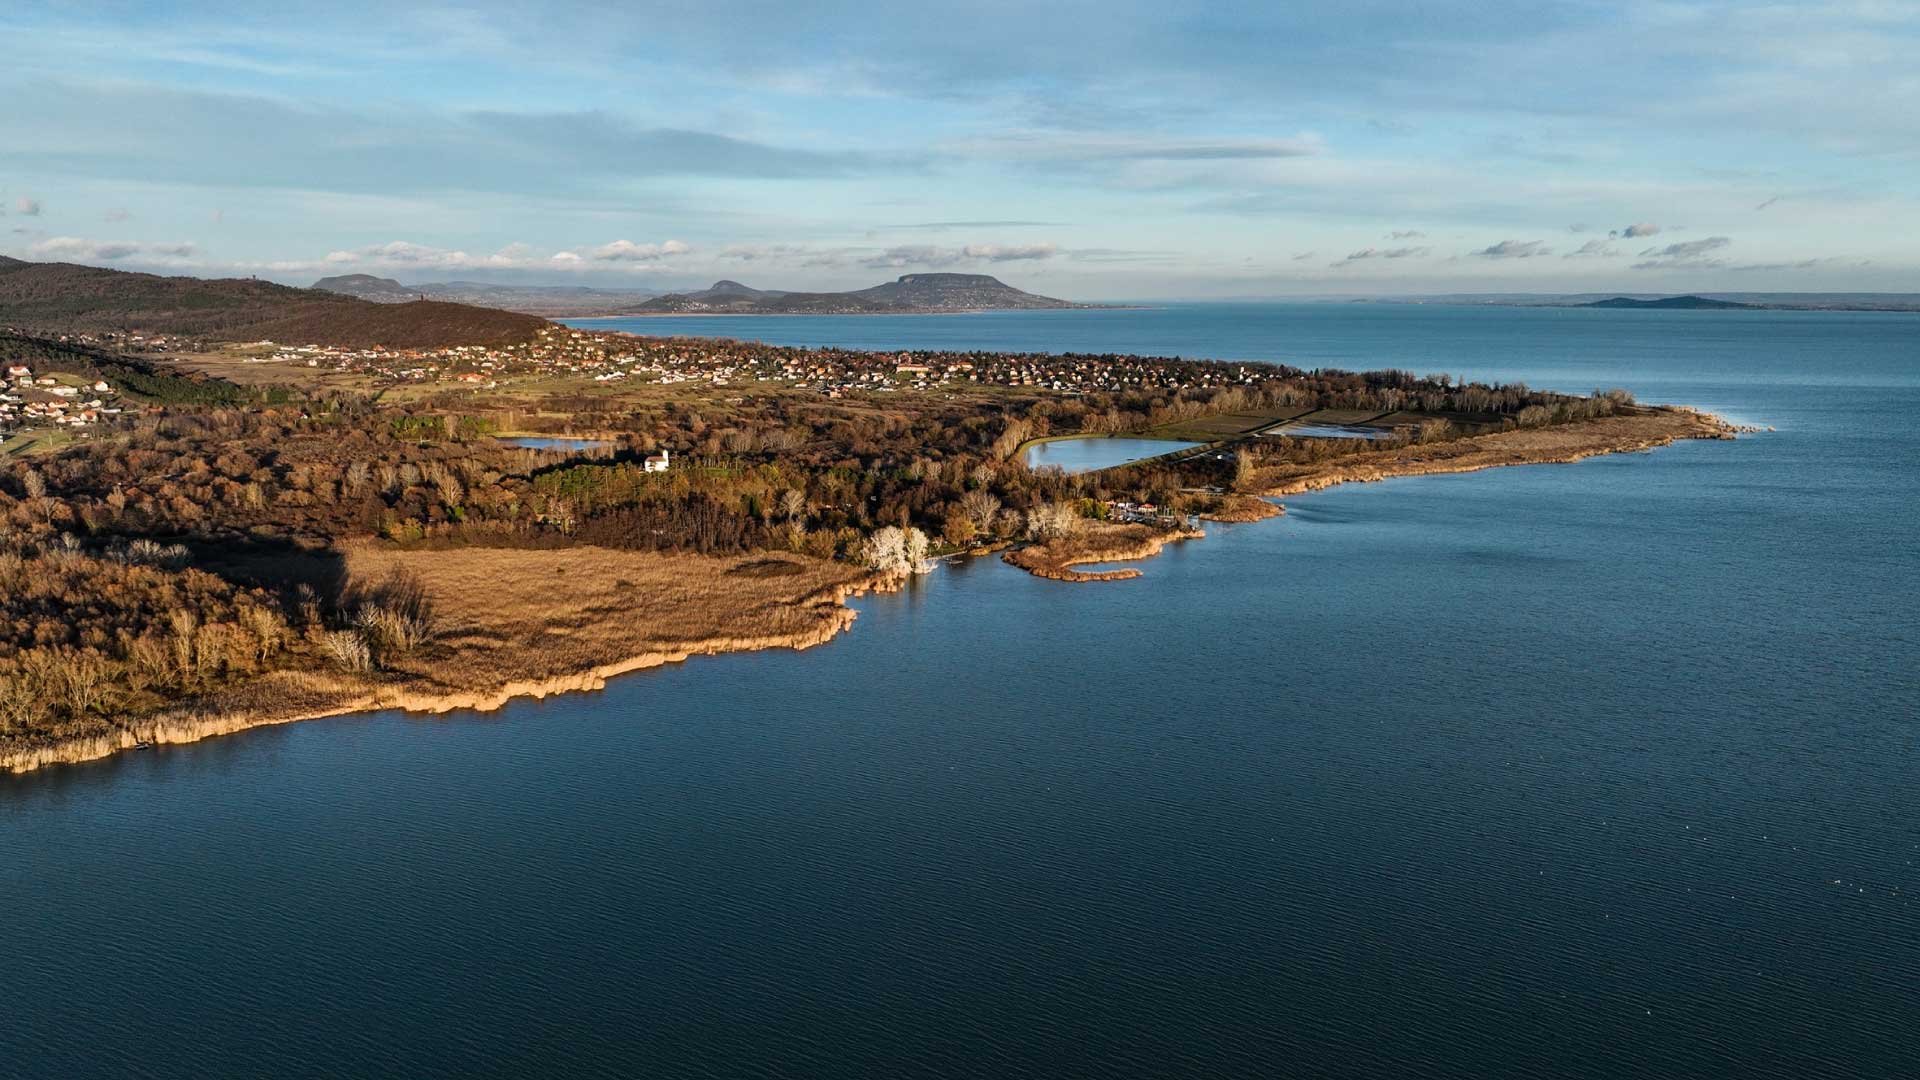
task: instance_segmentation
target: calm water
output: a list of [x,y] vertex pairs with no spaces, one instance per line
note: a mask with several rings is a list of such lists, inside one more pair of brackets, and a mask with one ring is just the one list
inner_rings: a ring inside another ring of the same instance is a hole
[[941,336],[964,324],[989,344],[1108,346],[1117,314],[1181,350],[1462,372],[1574,388],[1619,384],[1780,428],[1775,434],[1582,463],[1384,482],[1290,500],[1290,515],[1171,548],[1133,582],[1081,586],[1036,580],[989,560],[941,570],[905,594],[867,599],[850,634],[810,652],[717,657],[618,680],[604,692],[437,720],[384,715],[307,723],[0,782],[0,1074],[30,1077],[824,1076],[1897,1076],[1920,1060],[1920,774],[1914,700],[1920,602],[1920,319],[1891,316],[1275,307],[949,319],[808,320],[820,333]]
[[581,438],[550,436],[508,436],[499,438],[498,441],[506,444],[542,450],[560,450],[580,452],[599,450],[613,446],[611,441]]
[[1035,468],[1057,467],[1071,473],[1108,468],[1129,462],[1170,453],[1199,444],[1173,440],[1141,439],[1095,437],[1080,439],[1063,439],[1028,446],[1023,458],[1029,466]]

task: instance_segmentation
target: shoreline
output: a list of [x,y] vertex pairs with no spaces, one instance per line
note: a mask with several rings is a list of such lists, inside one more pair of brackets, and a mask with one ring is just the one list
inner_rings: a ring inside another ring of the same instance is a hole
[[[1284,513],[1284,507],[1264,500],[1313,492],[1348,483],[1366,483],[1411,476],[1458,474],[1510,466],[1572,463],[1592,457],[1648,451],[1686,440],[1732,440],[1741,429],[1713,415],[1684,407],[1662,405],[1634,415],[1610,417],[1555,427],[1506,431],[1425,445],[1360,453],[1321,465],[1287,466],[1266,470],[1257,497],[1275,513],[1200,515],[1206,520],[1233,522],[1260,520]],[[1205,538],[1203,532],[1182,529],[1166,532],[1155,542],[1110,530],[1090,532],[1050,558],[1045,545],[1033,545],[1003,554],[1003,560],[1038,577],[1071,582],[1127,580],[1143,575],[1136,567],[1090,572],[1073,570],[1076,565],[1142,560],[1153,557],[1172,540]]]
[[1266,470],[1273,475],[1261,476],[1261,495],[1268,497],[1303,494],[1346,483],[1365,483],[1407,476],[1455,474],[1516,465],[1567,464],[1598,456],[1648,451],[1686,440],[1733,440],[1739,428],[1716,416],[1682,406],[1659,406],[1637,415],[1614,416],[1554,427],[1507,431],[1402,449],[1365,452],[1315,468]]
[[[786,633],[716,637],[665,643],[657,648],[572,670],[509,679],[483,689],[446,689],[424,684],[416,678],[386,684],[327,672],[287,670],[266,674],[247,686],[122,723],[114,731],[0,752],[0,775],[18,775],[51,766],[81,764],[128,751],[164,745],[181,745],[256,728],[357,714],[397,710],[426,717],[460,711],[493,712],[518,699],[604,689],[609,678],[687,661],[693,657],[781,649],[800,651],[827,643],[852,626],[858,615],[845,601],[872,592],[895,591],[905,583],[901,577],[869,574],[801,596],[787,605],[810,614],[809,625]],[[242,700],[265,692],[281,697],[290,707],[279,709],[248,707]]]
[[[560,671],[520,672],[480,689],[438,687],[421,674],[387,683],[325,671],[282,670],[205,699],[118,724],[114,731],[0,752],[0,773],[21,774],[49,766],[78,764],[149,746],[185,744],[253,728],[393,709],[429,716],[464,710],[492,712],[517,699],[601,689],[614,677],[707,655],[784,648],[798,651],[825,644],[852,626],[858,613],[845,602],[854,597],[903,587],[904,578],[865,572],[775,603],[779,615],[801,614],[806,625],[782,632],[722,634],[656,643],[647,649]],[[1367,453],[1296,475],[1262,478],[1261,499],[1406,476],[1465,473],[1512,465],[1572,463],[1590,457],[1651,450],[1687,439],[1734,439],[1736,428],[1713,415],[1667,406],[1634,416],[1607,418],[1562,428],[1519,430],[1396,450]],[[1155,530],[1145,526],[1103,526],[1058,548],[1035,544],[1002,553],[1005,562],[1038,577],[1077,583],[1133,579],[1143,574],[1137,567],[1082,572],[1073,566],[1150,559],[1174,541],[1205,538],[1199,529]],[[272,694],[281,708],[250,706],[246,698]],[[1284,508],[1264,500],[1275,512],[1257,514],[1253,520],[1284,514]],[[386,552],[381,557],[394,562],[420,553]]]
[[1002,554],[1002,561],[1041,578],[1071,582],[1085,582],[1126,580],[1142,576],[1142,571],[1131,567],[1108,570],[1087,571],[1075,570],[1074,566],[1143,560],[1157,555],[1166,545],[1175,541],[1205,538],[1205,532],[1198,529],[1153,530],[1146,526],[1109,526],[1069,538],[1022,547]]
[[600,321],[618,319],[829,317],[882,317],[993,314],[997,313],[1117,310],[1154,310],[1144,306],[1122,305],[1074,305],[1063,307],[935,309],[899,311],[797,312],[738,312],[640,312],[617,314],[539,316],[556,322],[573,321]]

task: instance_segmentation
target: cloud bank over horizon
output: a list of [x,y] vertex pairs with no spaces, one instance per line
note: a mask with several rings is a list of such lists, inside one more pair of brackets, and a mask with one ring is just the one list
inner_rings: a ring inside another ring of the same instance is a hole
[[1374,0],[1334,7],[1224,2],[1198,15],[1139,0],[1026,5],[984,0],[961,18],[886,17],[844,0],[785,3],[586,5],[291,3],[267,19],[234,0],[91,9],[67,7],[0,13],[0,255],[176,273],[257,274],[298,284],[347,271],[672,289],[738,275],[765,287],[826,289],[871,285],[876,276],[937,269],[992,273],[1041,292],[1090,299],[1500,291],[1920,291],[1920,88],[1909,59],[1920,43],[1920,4],[1490,2],[1454,12]]

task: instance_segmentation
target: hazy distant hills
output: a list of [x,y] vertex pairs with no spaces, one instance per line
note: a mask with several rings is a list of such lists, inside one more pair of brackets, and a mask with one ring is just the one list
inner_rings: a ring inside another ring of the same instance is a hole
[[664,294],[643,290],[610,290],[563,286],[514,286],[462,281],[411,285],[362,273],[323,278],[312,287],[379,303],[416,302],[423,297],[553,317],[608,315],[687,314],[874,314],[1075,308],[1092,307],[1026,292],[986,275],[947,273],[910,274],[867,289],[844,292],[806,292],[756,289],[733,280],[721,280],[705,289]]
[[314,289],[343,294],[378,303],[416,302],[422,298],[479,306],[548,317],[598,315],[627,311],[660,294],[657,290],[610,290],[576,286],[530,286],[461,281],[404,285],[395,280],[364,274],[352,274],[324,278],[314,283]]
[[1724,310],[1749,309],[1861,311],[1920,311],[1920,293],[1824,293],[1710,292],[1693,294],[1616,294],[1602,293],[1568,294],[1510,293],[1489,294],[1441,294],[1367,298],[1354,298],[1363,302],[1505,306],[1588,307],[1663,310]]
[[131,332],[231,341],[269,339],[280,341],[351,346],[435,347],[458,344],[505,344],[528,340],[547,323],[543,319],[491,308],[441,302],[379,304],[339,293],[290,287],[253,279],[205,279],[161,276],[62,263],[35,263],[0,257],[0,325],[46,333]]
[[961,312],[999,310],[1065,309],[1094,307],[1030,293],[1008,285],[989,275],[949,273],[921,273],[901,276],[894,281],[856,291],[811,293],[754,289],[733,281],[722,281],[703,291],[662,295],[635,308],[635,314],[864,314]]
[[1649,299],[1641,299],[1619,296],[1577,305],[1582,307],[1624,309],[1689,310],[1713,310],[1746,309],[1756,306],[1751,304],[1708,298],[1695,295],[1683,295]]

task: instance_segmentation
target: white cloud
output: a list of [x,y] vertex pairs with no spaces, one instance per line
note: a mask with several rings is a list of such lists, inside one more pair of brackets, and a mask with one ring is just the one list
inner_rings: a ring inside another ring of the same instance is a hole
[[690,246],[678,240],[668,240],[662,243],[638,244],[629,240],[621,239],[602,245],[592,251],[591,257],[596,260],[608,262],[649,262],[664,258],[688,253],[692,250]]
[[27,216],[39,216],[42,212],[42,203],[37,199],[26,196],[19,196],[14,203],[15,212]]
[[1356,262],[1375,259],[1393,260],[1418,257],[1427,254],[1430,249],[1424,246],[1401,247],[1403,248],[1383,249],[1369,247],[1353,252],[1337,262],[1330,264],[1331,268],[1339,268]]
[[512,242],[492,253],[475,254],[461,249],[440,248],[409,241],[396,240],[385,243],[327,253],[318,263],[285,262],[273,268],[285,273],[301,267],[332,268],[355,267],[364,270],[401,270],[602,271],[613,270],[636,273],[649,273],[661,270],[660,259],[690,252],[692,247],[678,240],[644,245],[622,240],[603,245],[584,254],[567,248],[546,254],[525,243]]
[[1596,238],[1586,242],[1580,248],[1566,254],[1563,258],[1597,257],[1616,256],[1622,254],[1619,250],[1611,246],[1606,240]]
[[1722,235],[1699,240],[1682,242],[1668,245],[1663,248],[1650,248],[1639,253],[1644,261],[1632,265],[1635,270],[1709,269],[1726,266],[1725,260],[1711,257],[1713,253],[1729,247],[1733,241]]
[[909,245],[892,247],[860,258],[861,265],[874,268],[939,267],[983,263],[993,263],[1050,259],[1057,254],[1058,248],[1049,242],[1023,245],[969,244],[956,249],[931,245]]
[[1658,224],[1650,223],[1636,223],[1621,229],[1611,231],[1608,235],[1623,239],[1642,238],[1654,235],[1660,232],[1661,228]]
[[114,262],[137,256],[149,261],[171,262],[191,258],[197,250],[192,243],[147,243],[128,241],[101,241],[69,236],[57,236],[35,243],[29,250],[35,257],[55,261],[70,261],[87,263]]
[[1487,258],[1526,258],[1551,254],[1551,249],[1547,248],[1544,241],[1537,240],[1529,241],[1503,240],[1488,247],[1469,253],[1475,256]]

